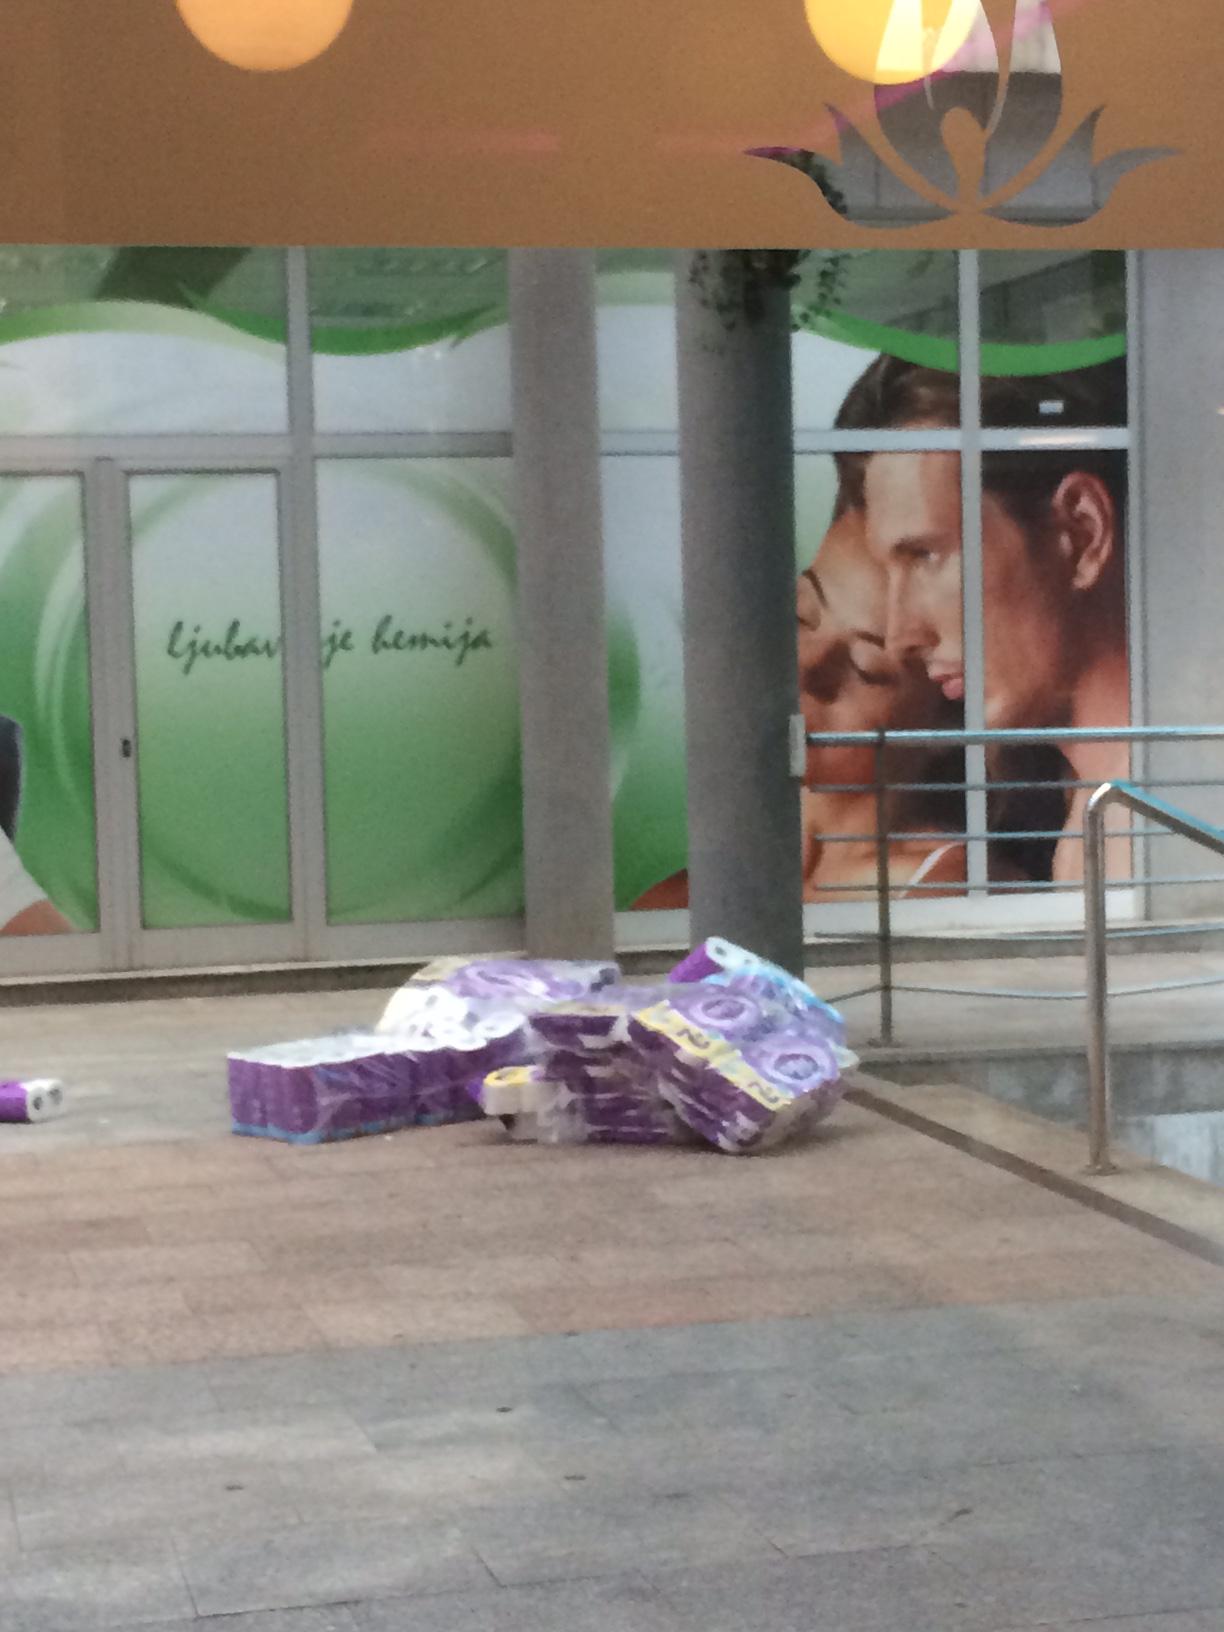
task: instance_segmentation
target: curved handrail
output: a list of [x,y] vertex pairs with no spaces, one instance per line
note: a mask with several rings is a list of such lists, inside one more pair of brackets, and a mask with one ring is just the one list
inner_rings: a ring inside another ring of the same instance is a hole
[[1224,856],[1224,830],[1202,821],[1125,781],[1103,783],[1089,798],[1084,827],[1085,950],[1087,966],[1088,1014],[1088,1083],[1089,1173],[1102,1176],[1118,1172],[1111,1158],[1112,1134],[1112,1085],[1108,1030],[1107,885],[1105,815],[1110,805],[1120,805],[1217,854]]

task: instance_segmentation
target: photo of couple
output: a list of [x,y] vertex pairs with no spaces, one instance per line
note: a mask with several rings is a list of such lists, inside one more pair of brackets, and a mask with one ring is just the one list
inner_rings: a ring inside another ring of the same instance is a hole
[[[964,554],[960,455],[954,451],[891,451],[837,454],[837,491],[831,523],[797,584],[797,631],[801,706],[808,734],[963,729],[966,686],[962,607]],[[1131,720],[1126,577],[1127,453],[1118,448],[1052,446],[983,453],[982,543],[985,721],[988,730],[1126,728]],[[1077,883],[1082,877],[1081,826],[1092,787],[1129,772],[1128,747],[1072,743],[988,750],[988,877],[1000,888]],[[897,899],[964,894],[968,876],[964,754],[894,747],[885,752],[890,879]],[[868,899],[876,890],[876,751],[815,743],[809,745],[803,802],[805,900]],[[1124,358],[1067,373],[983,379],[983,429],[1074,432],[1125,425],[1127,390]],[[946,431],[961,425],[959,376],[881,354],[849,389],[835,427],[853,433]],[[686,906],[687,879],[679,873],[646,894],[642,908]],[[1126,839],[1111,845],[1110,875],[1124,878],[1130,866]]]

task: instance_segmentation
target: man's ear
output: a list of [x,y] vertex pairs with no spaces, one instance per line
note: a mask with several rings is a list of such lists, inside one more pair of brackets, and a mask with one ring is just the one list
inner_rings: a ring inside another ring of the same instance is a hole
[[1053,497],[1052,512],[1059,548],[1070,568],[1072,588],[1079,590],[1091,589],[1102,579],[1118,549],[1118,511],[1108,486],[1097,476],[1088,472],[1074,472],[1063,479]]

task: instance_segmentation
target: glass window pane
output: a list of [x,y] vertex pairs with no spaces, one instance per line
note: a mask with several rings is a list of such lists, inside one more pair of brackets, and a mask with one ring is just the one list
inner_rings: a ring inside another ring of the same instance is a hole
[[[801,263],[791,301],[794,322],[795,420],[798,433],[841,428],[852,430],[904,428],[906,420],[895,416],[878,376],[890,366],[880,359],[896,359],[896,366],[917,365],[955,381],[959,365],[957,260],[949,252],[823,252],[811,252]],[[952,426],[958,422],[959,397],[949,390],[946,396]]]
[[310,251],[310,280],[317,426],[322,432],[508,432],[511,424],[507,265],[504,249],[326,249]]
[[8,619],[0,653],[0,934],[14,929],[22,915],[27,928],[98,930],[91,695],[81,486],[78,477],[0,476],[0,591]]
[[327,460],[319,466],[319,530],[323,636],[328,900],[332,923],[381,923],[502,916],[522,910],[522,849],[514,542],[510,511],[511,462],[497,459],[399,460]]
[[605,433],[646,432],[678,434],[678,387],[675,318],[675,256],[668,250],[614,249],[597,252],[598,344],[601,425]]
[[[801,458],[797,470],[800,554],[797,605],[801,707],[809,733],[963,728],[964,670],[961,603],[961,471],[956,452],[882,452],[865,455]],[[877,891],[875,751],[816,743],[809,747],[804,797],[805,897],[809,902],[866,900]],[[883,768],[895,790],[890,801],[890,876],[898,900],[962,894],[967,874],[962,756],[933,750],[893,749]]]
[[680,479],[678,458],[668,456],[609,456],[602,461],[609,618],[610,700],[612,722],[616,899],[620,908],[663,908],[686,904],[687,831],[680,539]]
[[286,922],[291,917],[280,576],[278,483],[275,475],[174,475],[137,476],[130,480],[143,922],[147,929]]
[[[983,602],[985,637],[985,718],[990,729],[1125,728],[1131,724],[1126,565],[1127,455],[1123,450],[987,453],[983,467]],[[991,766],[994,781],[1043,780],[1064,786],[997,793],[992,800],[992,830],[1031,836],[994,845],[1013,878],[1076,884],[1082,877],[1082,829],[1086,801],[1101,782],[1130,775],[1130,750],[1126,744],[1071,744],[995,754]],[[1120,879],[1130,874],[1129,846],[1123,839],[1111,846],[1110,872]],[[1122,830],[1130,824],[1124,813],[1112,812]]]
[[993,252],[982,254],[983,423],[992,427],[1116,427],[1127,422],[1127,335],[1126,256],[1119,252],[1051,252],[1045,253]]
[[284,256],[279,250],[230,248],[108,248],[9,246],[0,251],[0,435],[58,435],[278,432],[287,428]]

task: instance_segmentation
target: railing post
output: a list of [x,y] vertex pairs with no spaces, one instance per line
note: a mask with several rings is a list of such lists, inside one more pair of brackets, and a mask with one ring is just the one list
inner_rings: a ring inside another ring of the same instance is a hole
[[894,1041],[893,986],[893,956],[891,914],[891,893],[888,801],[885,771],[885,734],[881,732],[874,748],[874,778],[876,821],[876,853],[878,940],[878,964],[880,984],[880,1041],[883,1046],[892,1046]]
[[1085,817],[1084,859],[1085,947],[1087,970],[1088,1028],[1088,1086],[1089,1174],[1103,1176],[1118,1172],[1111,1159],[1112,1115],[1112,1089],[1108,1026],[1108,963],[1105,812],[1115,789],[1107,783],[1090,798]]

